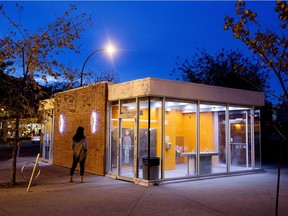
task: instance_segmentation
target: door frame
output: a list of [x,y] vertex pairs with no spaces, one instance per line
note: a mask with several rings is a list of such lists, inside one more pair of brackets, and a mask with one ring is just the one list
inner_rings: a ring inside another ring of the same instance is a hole
[[[135,150],[137,153],[137,150],[136,145],[137,147],[136,136],[137,138],[136,130],[137,132],[136,127],[137,127],[136,120],[135,116],[120,114],[118,121],[119,121],[118,135],[117,140],[118,140],[117,145],[116,161],[117,161],[116,177],[117,179],[121,179],[131,181],[135,178],[135,164],[137,160],[137,159],[135,156]],[[132,164],[131,166],[133,173],[132,177],[126,176],[121,173],[122,165],[122,158],[123,152],[122,148],[123,146],[122,141],[123,143],[123,138],[122,133],[123,135],[123,127],[122,129],[123,122],[122,124],[123,119],[129,119],[127,120],[133,122],[133,136],[131,137],[133,145],[132,146],[133,151],[132,156]]]
[[[242,144],[242,145],[245,144],[244,146],[240,146],[242,147],[240,148],[245,147],[245,162],[247,169],[249,166],[249,146],[248,144],[249,140],[248,123],[249,125],[248,118],[248,114],[249,113],[245,112],[245,119],[243,119],[243,122],[245,126],[245,139],[240,143],[236,143],[237,145]],[[230,119],[230,115],[228,120],[229,122],[229,131],[228,129],[229,135],[229,153],[230,151],[229,167],[231,167],[232,159],[232,148],[231,150],[232,145],[234,145],[231,134],[232,133],[231,126],[237,118],[233,119]]]

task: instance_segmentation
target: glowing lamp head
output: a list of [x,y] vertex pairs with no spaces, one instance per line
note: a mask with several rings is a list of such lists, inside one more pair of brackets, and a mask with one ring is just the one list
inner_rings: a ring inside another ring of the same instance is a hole
[[109,45],[106,49],[106,51],[110,54],[116,53],[115,52],[115,48],[113,46]]

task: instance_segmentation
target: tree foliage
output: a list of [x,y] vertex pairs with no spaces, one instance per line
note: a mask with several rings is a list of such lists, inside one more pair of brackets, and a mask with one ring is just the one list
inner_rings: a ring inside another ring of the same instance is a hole
[[[73,5],[60,17],[56,18],[54,22],[38,29],[37,32],[29,32],[28,29],[12,20],[5,12],[3,8],[0,10],[4,18],[9,21],[13,29],[8,31],[1,40],[2,49],[5,50],[5,55],[1,55],[0,61],[2,62],[8,59],[14,62],[14,71],[20,66],[23,78],[29,77],[32,78],[40,76],[43,80],[47,82],[47,75],[51,76],[56,79],[60,76],[66,76],[66,79],[70,77],[71,71],[62,62],[58,60],[60,55],[70,50],[79,53],[80,47],[75,45],[75,40],[80,38],[81,33],[85,30],[85,24],[91,24],[91,18],[85,14],[74,16],[76,9],[78,9]],[[17,5],[20,14],[23,10],[23,7]]]
[[186,59],[182,62],[178,57],[178,62],[176,62],[176,68],[173,69],[172,74],[179,74],[184,81],[226,87],[236,88],[250,90],[263,91],[269,87],[267,80],[266,74],[262,67],[260,62],[253,58],[244,57],[243,53],[239,50],[228,50],[223,49],[214,55],[208,54],[205,49],[200,50],[198,49],[194,56],[190,59]]
[[279,95],[273,94],[274,97],[280,102],[273,107],[273,111],[277,119],[274,124],[275,129],[286,142],[288,137],[288,70],[288,43],[287,39],[288,19],[288,3],[285,1],[276,1],[274,10],[278,15],[278,20],[274,21],[280,26],[276,30],[264,29],[257,20],[257,14],[251,10],[246,8],[246,3],[240,0],[235,5],[235,11],[237,15],[237,19],[227,16],[225,18],[225,22],[224,29],[232,31],[235,38],[240,40],[255,54],[259,57],[262,62],[263,67],[267,67],[271,76],[276,76],[283,93]]
[[[118,83],[119,81],[118,74],[116,73],[112,70],[109,70],[98,73],[95,73],[91,72],[85,73],[85,75],[83,79],[83,83],[86,85],[87,85],[99,82],[109,82]],[[55,93],[67,90],[75,87],[79,87],[79,76],[74,76],[76,77],[72,77],[71,80],[64,80],[66,79],[61,80],[59,79],[47,85],[48,88],[51,89],[52,93],[53,96]]]
[[[14,185],[16,180],[16,159],[17,145],[19,138],[19,123],[21,118],[35,115],[40,100],[44,98],[47,90],[38,84],[34,79],[39,78],[48,83],[48,77],[53,76],[56,80],[60,77],[70,80],[75,76],[75,71],[72,71],[61,62],[61,55],[69,51],[79,53],[80,47],[75,45],[75,41],[80,38],[81,34],[85,29],[85,26],[91,24],[91,18],[85,14],[78,15],[74,15],[77,8],[72,4],[69,9],[64,12],[62,16],[56,18],[54,22],[38,28],[35,32],[31,32],[20,23],[15,22],[11,17],[6,14],[5,9],[1,5],[0,11],[4,19],[10,23],[11,29],[7,29],[7,31],[0,39],[0,64],[7,64],[12,61],[9,68],[11,73],[7,74],[7,70],[1,73],[1,87],[5,87],[5,91],[1,91],[1,98],[0,107],[8,111],[10,117],[16,118],[15,131],[15,141],[14,145],[11,178],[11,184]],[[25,9],[16,3],[20,16]]]
[[94,74],[92,73],[91,78],[90,76],[88,81],[87,79],[87,83],[103,82],[104,81],[117,83],[119,82],[119,78],[117,73],[116,73],[112,70],[105,70],[107,71],[103,71],[99,73]]
[[[262,60],[262,65],[267,67],[271,73],[270,76],[276,76],[283,93],[279,95],[274,94],[274,97],[278,99],[279,103],[272,107],[272,111],[277,117],[272,124],[275,131],[280,135],[282,143],[286,144],[286,148],[287,150],[288,134],[288,43],[287,39],[288,9],[288,5],[287,1],[281,1],[277,0],[274,10],[278,15],[278,19],[273,23],[278,23],[279,27],[275,30],[262,28],[260,24],[257,20],[257,13],[251,10],[246,8],[246,3],[240,0],[235,4],[237,19],[229,16],[225,16],[225,22],[224,29],[232,31],[235,38],[240,40],[255,54]],[[280,179],[281,162],[282,152],[285,145],[280,145],[279,152],[277,188],[276,203],[276,210],[275,215],[278,215],[278,203]]]
[[277,77],[280,86],[284,93],[280,95],[273,95],[282,103],[287,103],[288,97],[288,46],[287,35],[288,9],[288,5],[286,1],[277,1],[274,10],[278,14],[278,18],[279,28],[276,30],[266,29],[262,28],[260,23],[257,20],[257,13],[256,13],[249,9],[246,9],[246,3],[242,1],[238,1],[235,6],[236,10],[237,18],[235,18],[228,16],[225,17],[225,21],[224,30],[232,30],[234,37],[242,41],[253,53],[258,55],[262,62],[262,65],[268,67],[270,72]]

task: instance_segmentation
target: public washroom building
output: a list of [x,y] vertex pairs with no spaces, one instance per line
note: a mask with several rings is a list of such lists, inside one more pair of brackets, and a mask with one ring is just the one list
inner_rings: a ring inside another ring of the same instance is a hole
[[106,83],[99,83],[55,94],[53,105],[48,105],[51,100],[43,101],[42,111],[44,118],[43,125],[42,158],[55,164],[70,167],[72,161],[71,140],[78,126],[84,126],[89,148],[86,163],[86,171],[119,179],[127,180],[139,184],[146,185],[163,181],[224,175],[246,172],[254,172],[261,169],[260,114],[259,107],[264,106],[264,93],[258,92],[211,86],[199,84],[151,78],[146,78],[118,84]]

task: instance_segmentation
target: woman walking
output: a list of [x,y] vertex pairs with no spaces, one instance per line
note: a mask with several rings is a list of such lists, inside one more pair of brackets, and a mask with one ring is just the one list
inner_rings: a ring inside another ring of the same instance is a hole
[[85,166],[85,162],[87,153],[87,143],[86,138],[84,135],[84,128],[80,126],[79,126],[75,134],[72,139],[72,143],[73,157],[73,161],[71,169],[70,168],[69,182],[73,182],[73,177],[75,169],[79,161],[80,165],[80,181],[81,183],[85,182],[83,180]]

